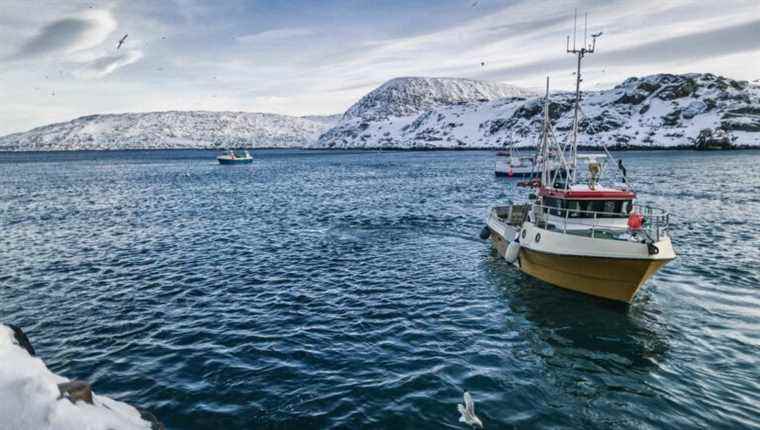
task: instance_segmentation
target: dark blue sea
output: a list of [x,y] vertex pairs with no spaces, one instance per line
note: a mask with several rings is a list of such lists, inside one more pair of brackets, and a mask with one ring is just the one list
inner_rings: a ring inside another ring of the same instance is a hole
[[161,151],[0,154],[0,321],[20,324],[52,371],[92,382],[94,391],[149,409],[171,429],[464,429],[455,406],[469,389],[486,428],[617,429],[759,429],[760,419],[760,151],[708,152],[620,152],[642,200],[672,211],[673,242],[680,256],[646,284],[630,307],[553,288],[512,270],[478,235],[489,207],[528,192],[493,176],[494,152],[334,152],[261,150],[249,166],[219,166],[207,151]]

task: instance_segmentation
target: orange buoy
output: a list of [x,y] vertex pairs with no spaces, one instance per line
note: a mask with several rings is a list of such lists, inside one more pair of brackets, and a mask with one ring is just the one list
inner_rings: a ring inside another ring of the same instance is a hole
[[642,214],[634,212],[633,212],[629,215],[627,224],[629,229],[632,230],[638,230],[642,228],[644,218]]

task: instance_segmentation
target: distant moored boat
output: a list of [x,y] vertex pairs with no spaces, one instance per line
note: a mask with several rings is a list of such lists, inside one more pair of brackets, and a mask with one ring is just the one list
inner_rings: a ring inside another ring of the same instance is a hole
[[[504,161],[499,161],[494,171],[495,176],[514,178],[537,178],[541,176],[543,160],[538,156],[513,155],[511,148],[509,152],[497,152],[497,155],[504,156]],[[550,170],[554,171],[558,169],[559,165],[555,160],[549,160],[550,165]]]
[[229,150],[224,154],[217,157],[218,162],[223,165],[234,164],[248,164],[252,163],[252,157],[248,151],[237,152],[233,150]]

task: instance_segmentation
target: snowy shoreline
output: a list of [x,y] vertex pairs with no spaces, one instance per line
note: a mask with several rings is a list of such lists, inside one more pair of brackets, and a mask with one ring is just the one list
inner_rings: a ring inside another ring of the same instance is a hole
[[[347,153],[402,152],[462,152],[489,151],[493,152],[509,150],[509,148],[479,147],[432,147],[428,148],[422,147],[357,147],[335,148],[307,147],[233,147],[234,150],[250,150],[255,159],[255,151],[295,151]],[[134,153],[142,152],[187,151],[197,151],[220,152],[219,148],[204,148],[189,147],[185,148],[140,148],[118,149],[56,149],[34,150],[0,150],[0,155],[20,154],[67,153],[119,153],[123,152]],[[621,147],[611,146],[606,149],[615,152],[642,151],[654,152],[675,151],[686,151],[705,152],[698,149],[693,145],[665,146],[631,146]],[[760,146],[744,145],[736,145],[730,149],[710,150],[706,152],[760,150]],[[602,147],[594,146],[578,145],[579,151],[599,151]],[[534,147],[516,147],[514,151],[527,153],[534,151]]]

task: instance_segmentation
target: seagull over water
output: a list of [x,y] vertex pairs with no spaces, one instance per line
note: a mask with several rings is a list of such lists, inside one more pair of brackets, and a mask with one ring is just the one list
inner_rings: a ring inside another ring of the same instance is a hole
[[116,49],[118,50],[123,44],[127,38],[128,36],[128,34],[125,34],[118,42]]
[[464,396],[464,404],[458,404],[457,408],[461,415],[459,421],[467,424],[473,427],[473,428],[478,427],[482,429],[483,425],[481,421],[475,414],[474,407],[474,403],[471,396],[469,392],[465,391]]

